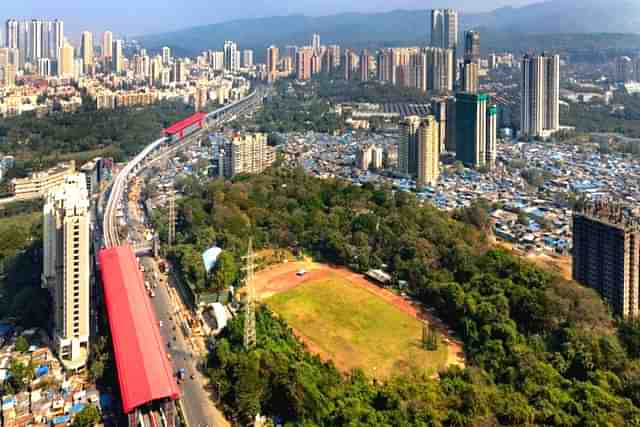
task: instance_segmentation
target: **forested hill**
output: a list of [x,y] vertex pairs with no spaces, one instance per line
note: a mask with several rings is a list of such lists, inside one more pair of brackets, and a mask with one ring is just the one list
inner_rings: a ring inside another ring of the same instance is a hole
[[233,320],[211,354],[208,373],[228,414],[244,423],[257,413],[280,418],[285,425],[326,426],[398,426],[421,425],[446,426],[540,425],[569,426],[640,426],[640,324],[632,323],[616,324],[595,292],[563,280],[509,254],[489,247],[483,231],[489,222],[483,202],[451,215],[429,206],[420,206],[413,194],[365,185],[360,188],[341,181],[313,179],[300,170],[273,169],[260,176],[239,177],[232,182],[217,180],[202,184],[188,179],[179,184],[186,197],[179,202],[178,242],[171,252],[187,280],[202,280],[203,287],[216,286],[202,271],[194,271],[199,252],[213,242],[235,254],[237,263],[246,250],[247,236],[252,236],[257,248],[300,246],[317,258],[363,270],[386,264],[396,280],[408,280],[410,295],[435,309],[464,341],[469,367],[465,370],[453,368],[441,374],[440,380],[417,376],[395,378],[385,383],[374,382],[358,371],[346,377],[305,350],[282,321],[276,319],[265,309],[257,315],[258,349],[246,353],[242,345],[242,316]]
[[[426,2],[423,10],[398,10],[381,13],[347,13],[318,17],[298,15],[243,19],[190,28],[162,34],[142,35],[136,38],[148,49],[157,50],[164,46],[170,46],[178,55],[197,54],[206,49],[221,49],[225,40],[234,40],[243,48],[257,49],[257,59],[262,58],[265,48],[272,44],[283,47],[288,44],[309,45],[313,33],[319,33],[324,44],[334,43],[354,48],[407,45],[426,45],[429,40],[429,9],[439,5]],[[636,49],[640,43],[638,32],[640,25],[640,4],[635,0],[612,0],[605,2],[593,0],[550,0],[519,8],[507,7],[484,13],[460,13],[460,30],[479,29],[483,35],[481,46],[485,52],[507,50],[525,51],[529,49],[555,49],[557,45],[571,50],[592,49]]]

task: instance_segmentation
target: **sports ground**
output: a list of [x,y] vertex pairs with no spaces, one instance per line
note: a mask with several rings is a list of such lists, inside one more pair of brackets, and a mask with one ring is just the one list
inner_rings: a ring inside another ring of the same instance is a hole
[[[341,371],[348,371],[354,368],[361,368],[372,377],[384,379],[393,375],[415,371],[433,375],[446,366],[453,364],[464,366],[461,344],[451,337],[442,323],[407,300],[372,283],[363,276],[344,269],[311,262],[290,262],[271,267],[256,274],[254,284],[258,298],[265,302],[273,311],[286,320],[311,351],[326,360],[332,360]],[[437,351],[424,350],[421,341],[424,320],[437,329],[441,338]],[[303,276],[295,275],[301,268],[307,271]]]

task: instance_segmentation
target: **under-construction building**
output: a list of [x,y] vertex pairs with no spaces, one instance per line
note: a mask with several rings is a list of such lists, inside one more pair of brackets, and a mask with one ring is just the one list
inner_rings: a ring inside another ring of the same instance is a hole
[[618,205],[605,202],[588,203],[588,205],[573,215],[573,277],[577,282],[597,290],[611,307],[615,314],[624,318],[637,317],[639,313],[639,274],[640,252],[640,229],[638,218],[633,216],[626,210]]

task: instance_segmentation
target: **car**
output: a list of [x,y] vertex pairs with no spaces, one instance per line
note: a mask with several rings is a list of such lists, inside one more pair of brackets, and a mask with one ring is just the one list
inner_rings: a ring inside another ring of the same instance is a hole
[[296,274],[296,275],[301,277],[305,275],[306,274],[306,270],[304,269],[300,269]]
[[162,327],[163,325],[163,321],[160,320],[159,323],[159,327]]

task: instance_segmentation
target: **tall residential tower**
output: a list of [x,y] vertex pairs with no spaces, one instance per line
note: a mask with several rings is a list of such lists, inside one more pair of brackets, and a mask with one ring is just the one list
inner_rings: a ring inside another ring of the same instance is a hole
[[559,96],[560,74],[560,61],[558,55],[548,56],[544,55],[532,56],[527,55],[523,58],[522,65],[521,98],[521,134],[527,136],[545,138],[559,130]]
[[66,176],[64,183],[48,194],[44,208],[43,241],[43,251],[44,269],[42,277],[42,285],[50,292],[53,302],[54,338],[57,353],[65,365],[72,370],[85,366],[89,350],[90,320],[90,225],[89,200],[86,184],[86,178],[82,173]]

